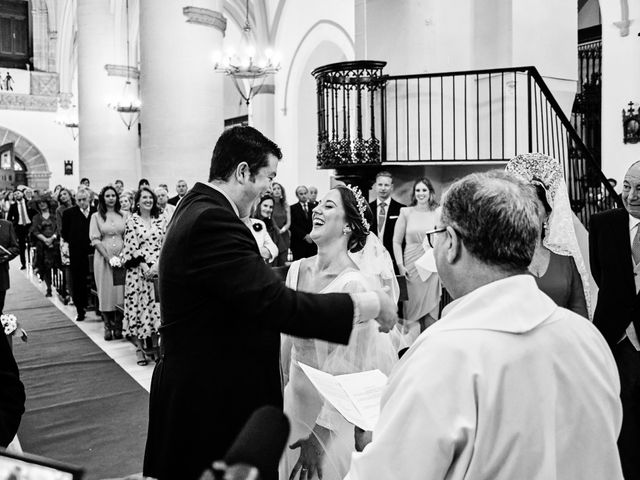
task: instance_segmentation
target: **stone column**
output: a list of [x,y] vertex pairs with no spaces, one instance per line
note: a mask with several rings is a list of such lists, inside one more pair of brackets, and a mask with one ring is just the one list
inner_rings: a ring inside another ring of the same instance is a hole
[[195,181],[207,181],[213,147],[223,129],[224,121],[222,75],[213,71],[212,52],[221,49],[226,20],[222,13],[224,0],[189,0],[171,1],[141,0],[140,13],[141,87],[142,112],[141,117],[141,159],[142,175],[150,180],[151,184],[164,183],[172,185],[180,178],[185,179],[191,187]]
[[251,101],[249,111],[249,124],[259,130],[268,138],[274,140],[275,130],[274,126],[275,118],[274,108],[275,102],[275,87],[273,83],[265,83],[256,93]]
[[[136,188],[138,180],[137,167],[138,129],[136,123],[128,131],[117,113],[106,105],[118,98],[122,93],[126,79],[120,72],[126,70],[126,66],[115,66],[107,72],[106,65],[114,63],[114,59],[121,59],[127,45],[115,41],[114,28],[114,17],[110,10],[110,3],[103,0],[78,0],[77,11],[78,37],[78,103],[79,125],[79,177],[89,177],[93,189],[97,191],[103,186],[118,179],[123,179],[126,188]],[[137,82],[132,80],[133,87],[137,89]]]

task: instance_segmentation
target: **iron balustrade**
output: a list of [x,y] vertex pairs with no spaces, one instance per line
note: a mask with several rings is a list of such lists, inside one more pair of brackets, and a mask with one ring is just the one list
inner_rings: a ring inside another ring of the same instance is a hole
[[562,165],[572,208],[583,224],[588,226],[592,213],[622,205],[620,199],[601,172],[599,159],[585,145],[535,67],[530,66],[494,69],[389,76],[381,74],[386,62],[355,61],[332,64],[314,70],[318,95],[318,167],[333,168],[340,172],[353,171],[354,167],[443,163],[503,163],[520,153],[539,152],[555,157]]

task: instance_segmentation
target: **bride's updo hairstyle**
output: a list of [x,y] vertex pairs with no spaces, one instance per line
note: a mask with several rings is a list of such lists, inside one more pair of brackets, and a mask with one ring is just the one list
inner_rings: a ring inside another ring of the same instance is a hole
[[362,249],[365,245],[371,223],[373,218],[372,213],[367,203],[358,191],[358,198],[350,187],[343,185],[339,185],[335,187],[340,194],[342,201],[345,214],[345,219],[352,231],[351,235],[348,241],[348,250],[353,253]]

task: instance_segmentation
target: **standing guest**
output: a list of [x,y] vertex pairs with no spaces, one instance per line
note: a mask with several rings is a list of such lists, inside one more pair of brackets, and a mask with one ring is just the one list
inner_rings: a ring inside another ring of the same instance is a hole
[[[393,237],[395,226],[400,214],[400,209],[406,206],[396,201],[391,197],[393,190],[393,178],[391,173],[387,171],[381,171],[376,175],[374,188],[376,192],[376,200],[369,204],[371,210],[373,214],[372,228],[372,232],[378,236],[389,253],[393,254]],[[392,254],[392,259],[394,267],[394,271],[398,274],[398,267]]]
[[317,197],[318,193],[318,191],[317,187],[313,186],[309,186],[308,189],[308,198],[309,206],[310,206],[312,210],[318,205]]
[[119,198],[121,208],[121,212],[125,218],[125,221],[131,213],[133,202],[133,196],[128,192],[123,192]]
[[167,223],[170,221],[174,211],[175,211],[175,206],[168,203],[168,198],[169,200],[167,189],[160,187],[153,192],[156,194],[158,206],[162,215],[166,218]]
[[90,189],[90,181],[88,178],[84,177],[80,180],[80,187],[82,187],[86,189]]
[[91,243],[96,249],[94,256],[94,276],[98,296],[99,308],[104,325],[104,339],[108,341],[115,339],[122,339],[122,319],[115,306],[123,304],[124,290],[123,285],[114,285],[113,272],[110,261],[119,256],[123,248],[123,240],[125,228],[125,219],[120,210],[119,199],[115,187],[106,185],[100,192],[99,197],[98,211],[91,216],[89,232]]
[[15,203],[10,207],[9,211],[8,220],[12,222],[18,239],[20,260],[21,264],[21,270],[26,269],[26,263],[25,252],[27,251],[29,244],[29,240],[28,238],[31,225],[31,219],[37,212],[28,206],[22,190],[18,189],[14,193]]
[[25,409],[25,401],[26,399],[24,386],[19,377],[19,371],[9,344],[7,338],[4,334],[0,334],[0,447],[5,448],[11,443],[17,433],[20,422]]
[[7,191],[4,197],[2,206],[3,212],[3,218],[7,220],[9,219],[9,214],[10,208],[15,202],[14,196],[14,192],[10,190],[8,191]]
[[124,319],[124,329],[126,335],[136,339],[137,347],[136,352],[137,364],[146,365],[149,359],[156,359],[157,336],[160,325],[160,309],[155,297],[153,281],[158,275],[158,259],[166,231],[167,221],[160,211],[155,194],[149,187],[143,186],[136,192],[134,212],[127,221],[122,255],[127,269],[125,286]]
[[143,187],[145,187],[150,188],[150,184],[148,180],[145,178],[141,178],[138,184],[138,190],[139,190]]
[[49,195],[43,195],[37,201],[38,213],[33,217],[30,232],[35,244],[36,250],[35,266],[38,276],[45,282],[46,288],[46,297],[52,297],[52,268],[59,266],[60,262],[59,235],[55,214],[55,204]]
[[115,189],[119,197],[124,191],[124,183],[122,180],[118,179],[114,182]]
[[272,266],[277,267],[285,265],[288,249],[280,233],[280,230],[275,223],[272,217],[275,203],[273,197],[267,194],[262,196],[255,209],[254,218],[264,223],[269,237],[277,247],[277,253],[275,259],[271,262]]
[[[223,132],[214,149],[208,183],[197,183],[179,203],[162,250],[159,275],[162,315],[161,337],[164,354],[155,368],[151,387],[149,428],[143,469],[144,475],[164,479],[195,479],[216,459],[222,458],[250,415],[262,405],[282,406],[279,358],[280,332],[303,338],[315,337],[336,343],[348,343],[353,323],[379,317],[383,330],[391,329],[396,319],[394,302],[382,291],[353,294],[336,293],[321,295],[293,291],[285,287],[279,276],[264,262],[253,237],[242,221],[259,195],[267,191],[276,173],[280,149],[253,127],[233,127]],[[277,479],[277,471],[260,473],[264,480]]]
[[535,188],[541,214],[541,234],[537,242],[532,261],[528,271],[535,277],[538,287],[557,304],[589,319],[589,279],[580,249],[573,223],[573,217],[560,163],[555,159],[546,155],[537,153],[520,154],[510,160],[506,167],[507,172],[518,177]]
[[640,479],[640,458],[637,453],[640,442],[640,342],[638,338],[640,331],[640,304],[637,299],[640,288],[640,176],[640,162],[634,162],[625,174],[621,195],[624,207],[599,213],[592,216],[589,234],[591,272],[599,288],[594,316],[594,324],[604,336],[613,352],[620,375],[623,421],[618,444],[624,477],[628,479]]
[[158,186],[158,187],[164,189],[168,194],[168,185],[163,183],[160,183]]
[[[538,479],[623,480],[616,444],[622,419],[616,364],[604,339],[592,324],[579,315],[558,306],[540,290],[527,271],[540,233],[537,203],[532,189],[505,173],[471,174],[453,184],[444,196],[441,216],[435,229],[429,232],[438,272],[455,301],[446,307],[441,320],[421,334],[392,371],[382,396],[380,416],[373,433],[373,441],[353,457],[348,480],[387,480]],[[359,449],[367,440],[364,435],[356,435]]]
[[[424,248],[425,232],[434,228],[436,217],[437,204],[433,187],[429,179],[425,178],[418,178],[414,183],[412,191],[411,206],[400,208],[400,214],[394,229],[393,242],[393,251],[399,273],[407,278],[407,284],[408,300],[404,302],[404,318],[409,326],[418,321],[421,331],[434,323],[438,317],[441,292],[441,286],[437,273],[432,273],[424,282],[420,277],[415,266],[415,261],[421,257],[425,252]],[[403,253],[402,245],[406,242]]]
[[34,201],[34,190],[28,187],[25,187],[23,191],[25,199],[28,205],[29,204]]
[[284,266],[287,260],[288,255],[288,251],[290,247],[290,233],[291,217],[290,208],[286,198],[286,193],[283,186],[276,182],[273,181],[271,191],[274,201],[274,206],[272,216],[275,224],[279,229],[279,231],[283,244],[284,253],[281,253],[276,261],[277,266]]
[[[68,303],[69,298],[70,274],[69,247],[67,242],[60,238],[60,251],[61,267],[63,272],[64,280],[61,290],[58,292],[62,297],[65,304]],[[75,201],[70,190],[63,188],[58,192],[58,206],[56,210],[56,220],[57,230],[61,236],[62,228],[62,219],[64,211],[74,206],[75,205]]]
[[76,206],[63,211],[62,224],[62,238],[69,246],[69,254],[71,278],[71,294],[77,312],[76,321],[84,321],[88,294],[87,286],[89,271],[89,256],[93,251],[89,237],[90,217],[95,211],[90,205],[90,193],[85,189],[80,189],[76,194]]
[[296,195],[299,201],[290,207],[291,215],[291,249],[294,260],[310,257],[317,253],[317,248],[310,235],[312,228],[312,209],[308,202],[308,189],[304,186],[300,186],[296,188]]
[[176,189],[177,195],[173,197],[171,197],[168,201],[169,204],[176,206],[181,199],[185,196],[188,190],[188,186],[185,180],[178,180],[176,185]]
[[[0,315],[2,315],[4,307],[6,292],[10,287],[9,265],[9,261],[16,257],[19,253],[19,249],[17,237],[12,223],[6,220],[0,220],[0,246],[2,246],[4,250],[0,249]],[[2,336],[2,332],[0,330],[0,336]]]

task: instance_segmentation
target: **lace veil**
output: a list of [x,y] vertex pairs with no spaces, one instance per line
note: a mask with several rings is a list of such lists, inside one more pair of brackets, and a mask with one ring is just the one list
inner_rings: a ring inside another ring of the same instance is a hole
[[388,293],[392,297],[393,301],[397,303],[400,293],[399,286],[395,274],[392,261],[389,253],[380,241],[377,236],[370,232],[368,235],[364,248],[355,253],[349,252],[351,258],[370,283],[370,287],[375,289],[382,288],[388,288]]
[[589,318],[593,318],[593,311],[591,297],[591,287],[594,283],[587,268],[585,261],[588,256],[588,250],[582,253],[574,225],[574,215],[571,209],[566,185],[564,181],[561,164],[555,159],[542,153],[528,153],[518,155],[509,161],[505,170],[528,183],[539,183],[545,188],[547,201],[552,208],[551,214],[548,220],[548,227],[543,242],[544,246],[556,254],[573,257],[582,280]]

